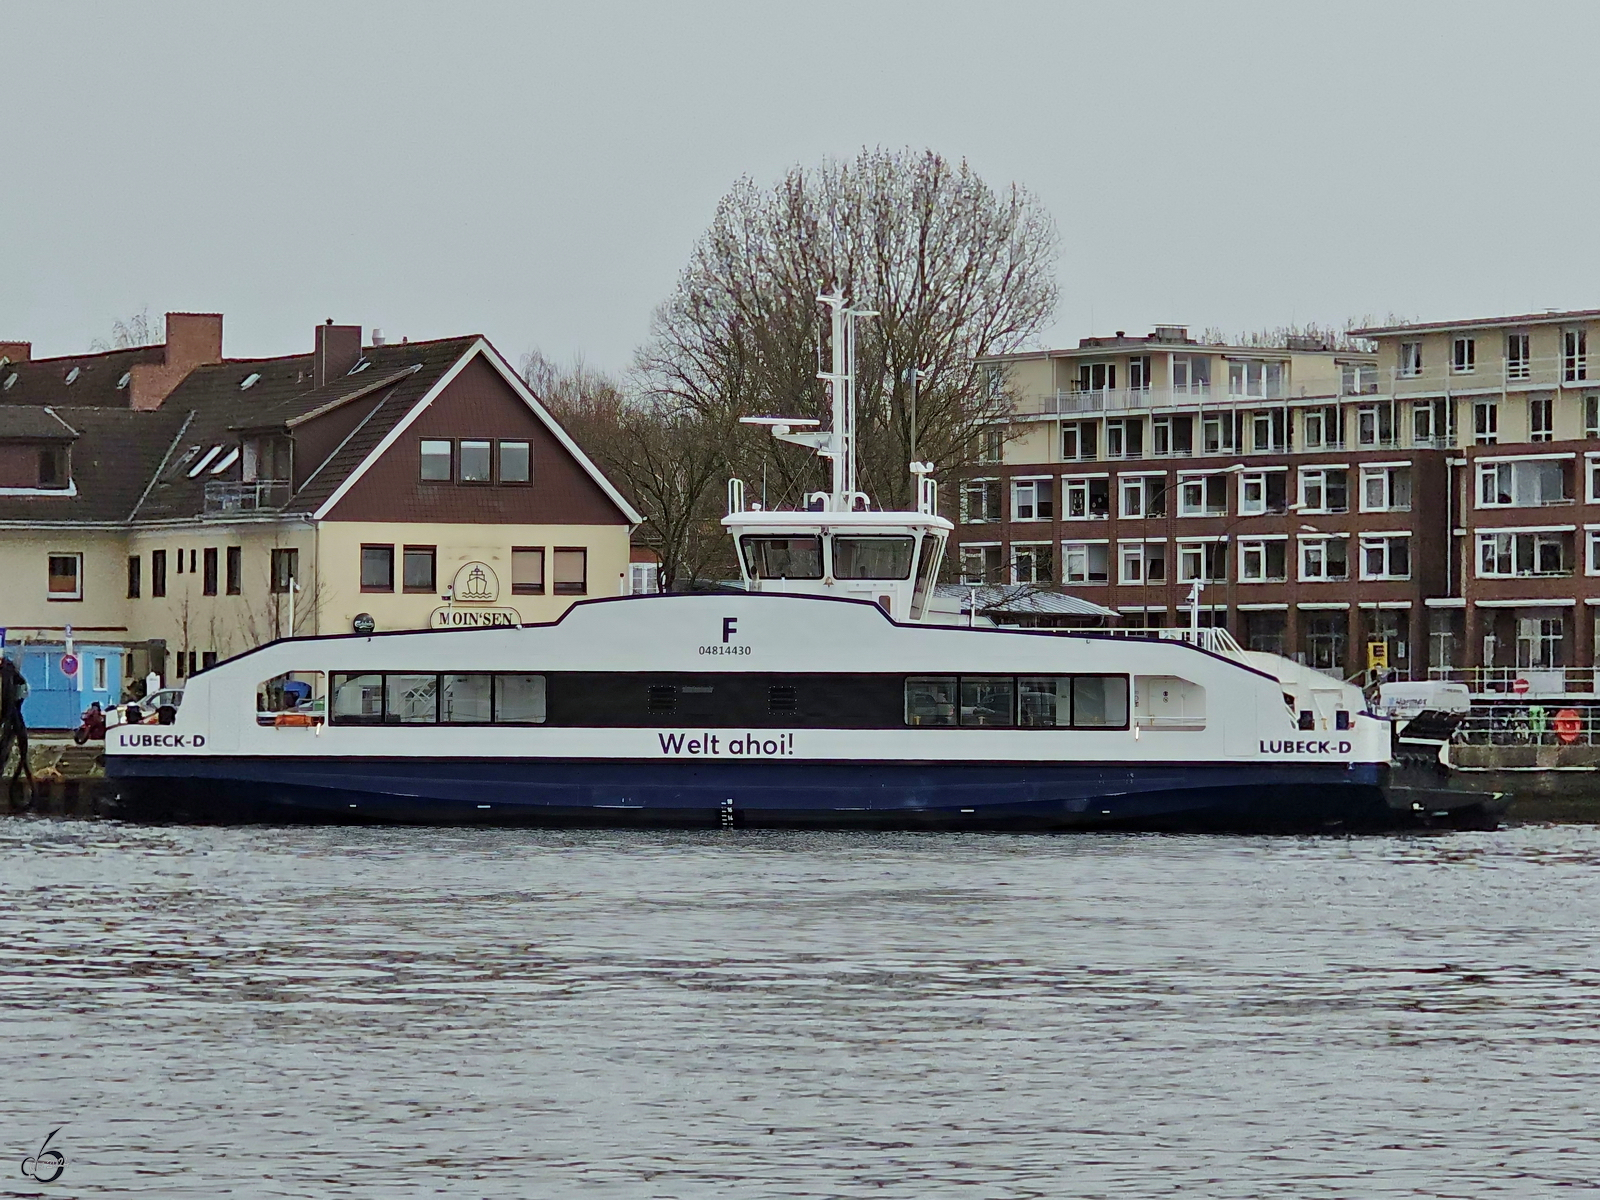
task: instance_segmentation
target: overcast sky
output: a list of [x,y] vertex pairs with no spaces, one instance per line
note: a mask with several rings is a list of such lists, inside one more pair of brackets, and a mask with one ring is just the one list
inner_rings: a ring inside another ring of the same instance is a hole
[[0,338],[32,339],[36,356],[77,352],[140,308],[225,312],[225,352],[238,357],[310,350],[311,325],[327,317],[415,339],[482,331],[514,361],[528,348],[606,368],[625,367],[722,194],[741,173],[771,183],[790,165],[853,154],[865,145],[928,147],[969,162],[990,184],[1028,187],[1060,224],[1062,301],[1045,344],[1167,321],[1235,330],[1391,312],[1430,319],[1600,305],[1594,52],[1600,42],[1600,5],[1517,3],[873,3],[435,4],[6,3],[0,95]]

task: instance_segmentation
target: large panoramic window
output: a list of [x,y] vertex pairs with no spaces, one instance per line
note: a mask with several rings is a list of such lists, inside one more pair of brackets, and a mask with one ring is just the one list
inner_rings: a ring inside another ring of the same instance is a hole
[[819,535],[788,537],[745,536],[739,540],[749,574],[756,578],[775,579],[819,579],[823,577],[821,542]]
[[905,723],[912,726],[1127,729],[1129,716],[1129,678],[1121,675],[1081,675],[1077,676],[912,676],[905,679]]
[[330,723],[337,725],[436,724],[540,724],[546,720],[545,680],[543,675],[512,673],[446,673],[397,672],[391,673],[333,673]]

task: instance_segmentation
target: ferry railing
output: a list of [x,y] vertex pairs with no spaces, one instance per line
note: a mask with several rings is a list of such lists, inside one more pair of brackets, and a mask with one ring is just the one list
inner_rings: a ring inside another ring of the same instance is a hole
[[1102,631],[1114,636],[1186,642],[1212,652],[1232,657],[1244,657],[1244,650],[1227,629],[1219,627],[1202,627],[1195,631],[1185,627],[1165,627],[1155,628],[1133,627],[1116,627]]

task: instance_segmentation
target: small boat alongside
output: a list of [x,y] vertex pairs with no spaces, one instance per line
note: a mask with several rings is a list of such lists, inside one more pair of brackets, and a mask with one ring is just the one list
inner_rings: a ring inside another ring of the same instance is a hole
[[937,513],[935,485],[919,463],[916,511],[881,512],[856,489],[852,449],[848,313],[834,297],[833,429],[795,432],[806,423],[766,418],[777,436],[811,446],[832,463],[832,488],[797,511],[761,511],[732,486],[725,526],[737,544],[745,591],[581,601],[552,624],[283,639],[194,674],[169,724],[110,729],[106,762],[123,816],[177,819],[941,829],[1320,831],[1493,823],[1497,798],[1457,786],[1438,763],[1401,767],[1391,761],[1391,722],[1369,711],[1360,690],[1273,656],[1245,653],[1220,629],[1163,630],[1160,636],[942,625],[932,598],[951,523]]

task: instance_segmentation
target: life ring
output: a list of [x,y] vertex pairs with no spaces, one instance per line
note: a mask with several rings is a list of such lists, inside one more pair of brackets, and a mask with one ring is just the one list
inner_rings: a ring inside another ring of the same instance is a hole
[[1570,744],[1578,740],[1582,727],[1582,719],[1580,713],[1574,708],[1565,708],[1558,711],[1553,722],[1553,728],[1561,742]]

